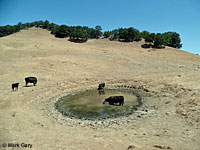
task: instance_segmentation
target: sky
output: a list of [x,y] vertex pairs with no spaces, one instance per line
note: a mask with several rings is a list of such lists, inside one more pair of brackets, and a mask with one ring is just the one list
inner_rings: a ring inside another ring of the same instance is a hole
[[195,54],[200,54],[200,47],[198,42],[200,42],[200,0],[0,0],[0,26],[7,25],[14,25],[20,22],[24,23],[42,20],[44,21],[47,20],[56,24],[65,24],[69,26],[75,26],[77,25],[93,27],[93,29],[96,25],[100,25],[104,31],[110,30],[117,29],[121,27],[133,27],[141,31],[146,30],[150,32],[157,33],[161,33],[165,32],[172,31],[179,33],[180,35],[183,46],[181,49]]

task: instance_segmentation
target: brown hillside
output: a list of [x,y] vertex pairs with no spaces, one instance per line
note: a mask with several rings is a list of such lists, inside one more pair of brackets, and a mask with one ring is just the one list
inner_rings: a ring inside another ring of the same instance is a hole
[[[106,39],[90,40],[85,43],[76,43],[70,42],[65,38],[56,38],[46,30],[36,28],[32,28],[4,37],[0,38],[0,143],[25,143],[34,145],[31,149],[38,150],[57,149],[82,150],[89,149],[101,150],[105,149],[110,150],[143,149],[149,150],[152,149],[196,150],[200,148],[200,88],[200,56],[196,55],[180,50],[168,47],[159,50],[150,48],[146,49],[141,48],[142,42],[123,43]],[[132,114],[136,117],[127,123],[105,127],[105,126],[98,127],[82,126],[75,123],[68,123],[59,118],[51,117],[55,114],[49,114],[48,107],[49,99],[63,93],[76,90],[96,87],[100,82],[105,82],[107,86],[118,86],[127,88],[132,86],[141,87],[148,90],[151,96],[144,99],[150,113],[140,115]],[[25,83],[24,78],[28,76],[36,76],[38,79],[38,86],[24,87]],[[20,83],[18,91],[12,93],[11,84],[16,82]],[[4,149],[1,145],[0,149]]]

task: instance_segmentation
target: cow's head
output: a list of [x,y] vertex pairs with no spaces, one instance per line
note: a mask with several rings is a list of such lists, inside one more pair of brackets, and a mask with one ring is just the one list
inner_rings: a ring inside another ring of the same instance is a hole
[[106,102],[109,102],[109,98],[106,98],[103,102],[104,105]]

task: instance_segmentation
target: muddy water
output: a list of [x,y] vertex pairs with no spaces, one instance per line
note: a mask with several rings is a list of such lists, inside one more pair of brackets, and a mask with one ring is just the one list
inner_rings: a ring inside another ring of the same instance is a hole
[[[125,115],[133,112],[139,105],[138,99],[137,99],[136,95],[133,94],[133,92],[125,90],[109,90],[107,89],[103,91],[93,90],[89,90],[75,94],[76,95],[69,95],[65,97],[63,97],[56,103],[56,107],[62,114],[73,117],[80,118],[92,119],[101,118],[107,118],[116,116],[121,115]],[[109,103],[107,103],[103,104],[104,99],[109,97],[112,96],[124,96],[124,105],[122,106],[118,106],[118,104],[114,105],[109,105]]]

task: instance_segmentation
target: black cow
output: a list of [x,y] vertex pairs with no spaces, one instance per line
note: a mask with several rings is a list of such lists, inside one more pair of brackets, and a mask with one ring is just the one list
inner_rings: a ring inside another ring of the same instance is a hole
[[102,84],[99,84],[98,90],[100,90],[104,89],[105,85],[105,83],[100,83]]
[[124,97],[122,96],[112,96],[110,97],[105,99],[103,103],[104,105],[106,101],[107,102],[111,105],[114,105],[114,103],[119,103],[119,106],[123,106],[124,102]]
[[18,90],[19,83],[13,83],[12,86],[12,91],[16,90],[14,89]]
[[26,85],[26,87],[28,83],[33,83],[34,87],[35,86],[37,82],[37,78],[35,77],[26,77],[25,79]]

